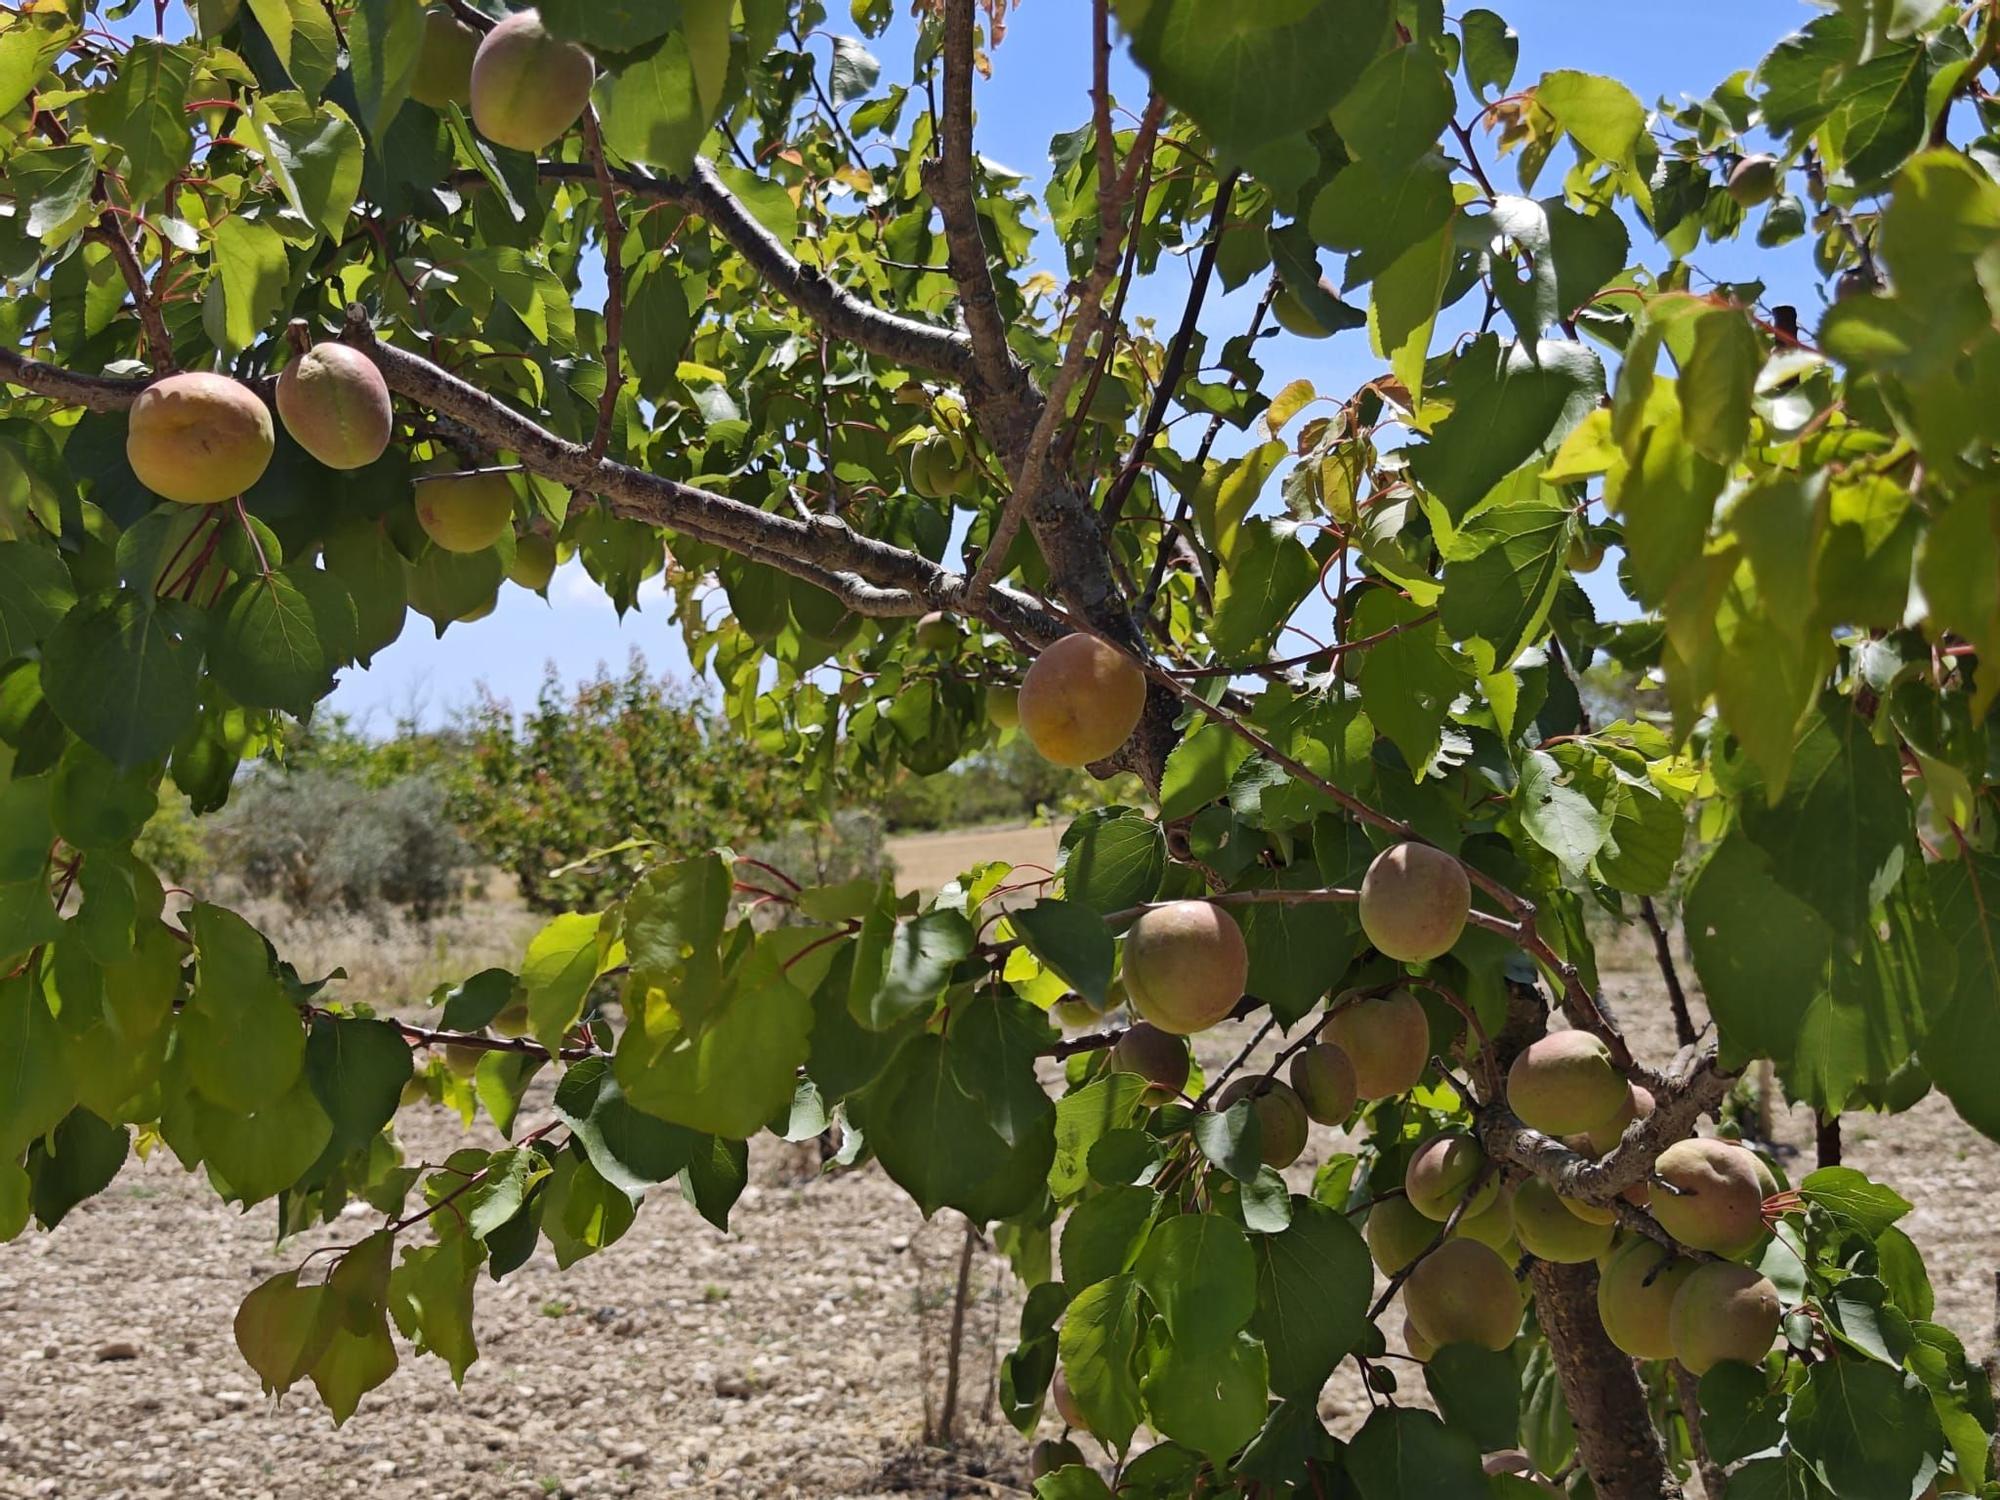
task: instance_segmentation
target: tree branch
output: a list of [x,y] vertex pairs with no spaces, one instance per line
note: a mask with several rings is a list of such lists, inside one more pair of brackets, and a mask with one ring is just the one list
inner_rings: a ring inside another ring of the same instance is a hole
[[600,186],[605,280],[603,364],[605,369],[605,385],[588,454],[593,463],[604,456],[615,414],[617,399],[622,383],[620,347],[623,315],[624,271],[622,262],[625,228],[605,156],[595,107],[586,106],[582,119],[586,153]]
[[1691,1046],[1699,1039],[1672,954],[1669,938],[1651,896],[1641,897],[1639,906],[1641,918],[1652,937],[1656,959],[1666,990],[1675,1025],[1678,1043],[1683,1047]]
[[109,210],[84,235],[107,246],[131,294],[144,336],[150,365],[157,374],[169,373],[177,367],[171,336],[133,247]]

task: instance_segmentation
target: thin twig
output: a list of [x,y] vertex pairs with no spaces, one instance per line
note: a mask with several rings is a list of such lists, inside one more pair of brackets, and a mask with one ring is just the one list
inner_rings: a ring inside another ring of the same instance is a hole
[[586,106],[582,119],[584,143],[600,187],[605,278],[603,365],[605,370],[605,387],[600,399],[596,426],[587,453],[593,464],[604,456],[615,417],[617,398],[622,387],[621,346],[624,294],[623,250],[626,231],[610,171],[605,156],[595,107]]

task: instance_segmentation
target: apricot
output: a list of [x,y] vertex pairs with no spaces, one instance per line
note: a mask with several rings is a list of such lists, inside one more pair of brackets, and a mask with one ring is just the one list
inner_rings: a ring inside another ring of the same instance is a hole
[[1405,1312],[1418,1333],[1436,1349],[1462,1342],[1502,1352],[1513,1344],[1521,1317],[1521,1298],[1511,1269],[1496,1251],[1477,1240],[1454,1237],[1417,1262],[1404,1286]]
[[1595,540],[1586,532],[1574,536],[1569,543],[1566,552],[1566,563],[1571,574],[1586,575],[1596,572],[1605,559],[1606,549],[1602,543]]
[[1613,1065],[1607,1046],[1595,1036],[1578,1030],[1564,1030],[1541,1037],[1520,1052],[1509,1069],[1506,1092],[1509,1105],[1524,1124],[1555,1137],[1601,1128],[1630,1103],[1629,1086]]
[[1413,1207],[1433,1221],[1446,1221],[1462,1201],[1467,1201],[1466,1218],[1483,1212],[1498,1196],[1500,1184],[1497,1174],[1486,1174],[1484,1183],[1478,1182],[1489,1163],[1477,1142],[1464,1132],[1452,1131],[1435,1135],[1423,1143],[1411,1157],[1406,1167],[1405,1190]]
[[1730,172],[1725,191],[1741,206],[1747,208],[1759,206],[1777,195],[1782,180],[1777,159],[1767,153],[1755,153],[1743,157]]
[[1491,1203],[1484,1208],[1468,1212],[1461,1220],[1454,1232],[1455,1236],[1472,1238],[1488,1245],[1512,1263],[1519,1258],[1513,1214],[1514,1189],[1501,1182]]
[[1463,865],[1451,855],[1427,845],[1407,841],[1383,851],[1371,862],[1360,887],[1359,920],[1371,944],[1387,957],[1405,962],[1424,962],[1442,955],[1454,945],[1463,929],[1470,909],[1470,884]]
[[517,538],[514,559],[508,570],[508,577],[520,587],[539,593],[547,588],[557,564],[557,548],[552,539],[538,532],[531,532]]
[[1109,756],[1123,745],[1139,722],[1146,700],[1146,680],[1140,668],[1120,651],[1090,635],[1078,632],[1062,637],[1043,651],[1030,666],[1021,688],[1018,707],[1022,726],[1038,752],[1056,765],[1081,766]]
[[1634,1120],[1650,1118],[1656,1107],[1654,1096],[1648,1089],[1636,1084],[1627,1084],[1623,1105],[1605,1122],[1582,1133],[1590,1153],[1599,1156],[1608,1155],[1621,1143],[1624,1132]]
[[1669,1325],[1673,1301],[1682,1284],[1697,1268],[1697,1263],[1675,1254],[1651,1239],[1635,1238],[1614,1254],[1601,1272],[1597,1295],[1599,1319],[1612,1343],[1625,1353],[1644,1360],[1672,1358],[1674,1351]]
[[514,492],[505,475],[489,473],[457,474],[455,465],[447,460],[431,465],[431,473],[452,476],[425,479],[414,486],[416,514],[421,527],[437,546],[455,553],[477,553],[494,545],[513,526]]
[[1050,1389],[1050,1397],[1060,1417],[1068,1427],[1086,1432],[1090,1430],[1081,1409],[1077,1404],[1063,1372],[1059,1368],[1053,1377]]
[[214,504],[234,498],[251,488],[264,473],[275,447],[270,411],[252,390],[232,378],[211,373],[187,372],[163,377],[144,388],[128,415],[127,460],[135,475],[149,491],[181,504]]
[[342,470],[361,468],[375,461],[386,450],[394,422],[389,390],[374,363],[357,350],[337,342],[321,342],[296,358],[280,374],[276,388],[276,406],[289,434],[325,467]]
[[1405,1093],[1420,1081],[1428,1065],[1431,1049],[1429,1023],[1420,1001],[1406,991],[1396,991],[1383,998],[1357,1000],[1338,1007],[1325,1027],[1325,1034],[1347,1054],[1355,1074],[1357,1096],[1367,1101]]
[[1308,1128],[1307,1112],[1297,1093],[1284,1082],[1262,1075],[1246,1075],[1236,1079],[1221,1092],[1216,1101],[1217,1110],[1226,1110],[1241,1099],[1249,1098],[1259,1127],[1260,1157],[1264,1164],[1281,1170],[1295,1162],[1305,1147]]
[[1050,1006],[1049,1012],[1051,1019],[1067,1030],[1082,1030],[1094,1026],[1102,1019],[1103,1013],[1085,997],[1073,992],[1065,995]]
[[1403,1195],[1381,1198],[1370,1207],[1364,1229],[1364,1236],[1375,1264],[1385,1276],[1393,1276],[1414,1261],[1439,1235],[1439,1223],[1421,1213]]
[[943,652],[955,649],[960,639],[960,632],[954,621],[942,612],[934,611],[921,616],[915,628],[914,637],[917,645],[928,650]]
[[1689,1247],[1731,1257],[1743,1254],[1761,1240],[1765,1231],[1761,1213],[1764,1194],[1755,1155],[1740,1144],[1698,1136],[1669,1146],[1654,1163],[1655,1191],[1651,1208],[1656,1219],[1678,1242]]
[[1108,1061],[1111,1070],[1136,1074],[1152,1084],[1143,1097],[1143,1102],[1156,1105],[1177,1097],[1187,1085],[1190,1069],[1189,1047],[1181,1038],[1145,1021],[1132,1025],[1110,1050]]
[[975,472],[973,464],[944,435],[933,435],[920,441],[911,448],[909,465],[912,488],[925,498],[948,499],[968,493],[973,487]]
[[1593,1222],[1578,1214],[1573,1206],[1540,1178],[1530,1178],[1518,1187],[1514,1196],[1514,1228],[1523,1249],[1542,1260],[1558,1264],[1575,1264],[1595,1260],[1611,1242],[1615,1230],[1610,1222]]
[[1321,1124],[1336,1125],[1343,1123],[1354,1108],[1357,1098],[1357,1082],[1354,1066],[1343,1049],[1331,1043],[1318,1043],[1294,1055],[1288,1068],[1291,1084],[1311,1119]]
[[1775,1284],[1753,1269],[1728,1261],[1703,1263],[1681,1283],[1670,1308],[1669,1329],[1675,1357],[1697,1376],[1726,1359],[1756,1365],[1770,1351],[1782,1317]]
[[511,1003],[498,1012],[489,1023],[491,1031],[502,1037],[517,1038],[527,1034],[531,1023],[528,1006],[526,1000],[519,1000]]
[[1035,1444],[1031,1450],[1029,1462],[1030,1479],[1039,1479],[1063,1467],[1088,1465],[1085,1456],[1075,1444],[1065,1439],[1043,1439]]
[[1424,1338],[1406,1314],[1403,1322],[1402,1335],[1405,1348],[1412,1358],[1420,1362],[1428,1362],[1435,1353],[1437,1346]]
[[446,1046],[444,1050],[444,1060],[449,1071],[460,1077],[469,1077],[474,1074],[485,1050],[464,1044],[454,1043]]
[[1223,908],[1206,901],[1180,900],[1149,909],[1127,931],[1124,942],[1123,979],[1134,1010],[1164,1031],[1185,1035],[1205,1030],[1229,1015],[1242,997],[1247,980],[1248,954],[1239,926]]
[[1010,730],[1018,727],[1020,720],[1020,691],[1016,687],[992,686],[986,690],[986,706],[989,719],[997,729]]
[[551,36],[542,23],[537,10],[530,8],[513,13],[488,32],[477,48],[470,72],[470,103],[473,120],[481,135],[496,145],[533,153],[542,150],[566,132],[576,122],[588,102],[595,75],[591,55],[577,44]]
[[425,13],[425,27],[416,68],[410,84],[409,97],[441,113],[454,103],[465,104],[470,92],[472,67],[480,40],[479,35],[444,8],[434,7]]

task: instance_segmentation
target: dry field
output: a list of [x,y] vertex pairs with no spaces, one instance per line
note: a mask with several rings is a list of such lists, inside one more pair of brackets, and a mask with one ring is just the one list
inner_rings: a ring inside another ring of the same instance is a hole
[[[276,1247],[269,1207],[238,1216],[162,1152],[124,1174],[50,1236],[34,1232],[0,1251],[0,1496],[108,1500],[216,1495],[236,1500],[445,1497],[1024,1495],[1023,1444],[983,1404],[983,1388],[1016,1320],[1015,1291],[994,1260],[982,1256],[972,1330],[970,1437],[951,1453],[923,1447],[925,1357],[934,1361],[962,1226],[951,1214],[930,1225],[875,1169],[821,1178],[815,1153],[763,1139],[752,1146],[752,1181],[725,1236],[662,1193],[620,1243],[560,1274],[545,1250],[502,1284],[482,1283],[476,1324],[482,1356],[456,1391],[439,1361],[411,1359],[337,1432],[309,1388],[271,1404],[233,1348],[229,1320],[248,1289],[317,1246],[357,1239],[366,1216]],[[1941,1319],[1962,1331],[1975,1354],[1988,1352],[1999,1247],[1988,1204],[2000,1155],[1934,1099],[1903,1117],[1849,1123],[1848,1162],[1892,1182],[1917,1205],[1905,1224],[1930,1261]],[[303,969],[345,964],[355,995],[420,997],[436,980],[514,958],[533,923],[500,893],[426,935],[379,936],[364,925],[296,932],[284,944]],[[907,883],[927,887],[981,857],[1049,864],[1056,842],[1050,829],[911,839],[893,847]],[[1607,989],[1642,1055],[1665,1060],[1672,1034],[1647,950],[1630,945],[1606,969]],[[412,1159],[439,1159],[462,1140],[456,1118],[426,1109],[398,1125]],[[1365,1399],[1344,1370],[1321,1403],[1337,1433],[1359,1424]],[[1340,1138],[1319,1129],[1292,1176],[1301,1187]],[[1784,1142],[1810,1151],[1811,1123],[1802,1116],[1779,1122]],[[1239,1047],[1247,1032],[1209,1039],[1214,1061]],[[526,1120],[546,1113],[546,1088],[524,1107]]]

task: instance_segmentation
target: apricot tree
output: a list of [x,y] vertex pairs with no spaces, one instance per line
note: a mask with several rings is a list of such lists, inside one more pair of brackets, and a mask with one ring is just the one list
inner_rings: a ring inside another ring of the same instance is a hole
[[[1703,96],[1651,107],[1613,79],[1568,69],[1526,79],[1502,16],[1423,0],[1098,0],[1059,7],[1091,87],[1049,102],[1049,169],[1031,183],[975,149],[979,78],[1013,66],[1005,0],[551,0],[536,13],[491,0],[38,0],[0,12],[0,322],[0,1238],[57,1225],[140,1148],[164,1150],[288,1236],[364,1203],[377,1226],[252,1291],[234,1333],[269,1392],[310,1382],[340,1422],[412,1352],[470,1365],[475,1296],[547,1241],[563,1265],[612,1245],[664,1188],[726,1226],[754,1135],[842,1132],[841,1156],[990,1231],[1027,1288],[1001,1403],[1026,1434],[1052,1403],[1074,1435],[1036,1450],[1039,1495],[1675,1496],[1693,1466],[1711,1497],[1991,1495],[1992,1391],[1935,1300],[1896,1193],[1837,1163],[1840,1116],[1944,1094],[1973,1128],[2000,1137],[2000,885],[1991,730],[2000,634],[2000,184],[1994,177],[1996,7],[1841,0]],[[828,800],[901,768],[933,773],[1020,732],[1053,759],[1136,773],[1148,800],[1078,819],[1054,874],[982,865],[925,901],[880,882],[816,888],[726,851],[654,863],[608,908],[558,914],[507,968],[383,1011],[291,963],[235,912],[163,887],[132,847],[165,784],[213,811],[250,759],[421,616],[456,630],[568,561],[624,607],[661,571],[688,653],[742,729]],[[1637,1055],[1598,981],[1597,946],[1629,925],[1656,946],[1662,995],[1687,1010],[1662,901],[1677,904],[1712,1027],[1671,1057]],[[1759,1059],[1820,1122],[1820,1166],[1795,1182],[1733,1135],[1732,1087]],[[430,1099],[487,1116],[502,1144],[419,1165],[397,1147],[396,1112]],[[1642,679],[1644,713],[1603,723],[1579,679],[1600,662]],[[1329,1433],[1317,1403],[1344,1365],[1366,1382],[1372,1415]],[[1709,275],[1715,245],[1745,238],[1770,251],[1774,287]],[[1576,579],[1611,557],[1634,619],[1602,621]],[[1351,1147],[1282,1176],[1310,1116],[1347,1127]],[[1307,361],[1324,346],[1369,370],[1350,390]]]

